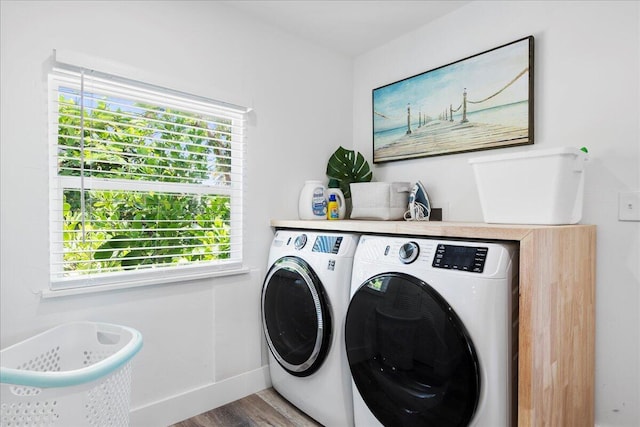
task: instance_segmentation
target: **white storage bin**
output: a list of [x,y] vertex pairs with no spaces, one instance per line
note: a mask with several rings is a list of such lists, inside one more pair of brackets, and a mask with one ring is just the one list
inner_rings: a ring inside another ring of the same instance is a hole
[[582,218],[585,166],[588,157],[586,153],[576,148],[561,147],[552,149],[534,150],[509,154],[481,157],[468,160],[473,168],[485,223],[538,224],[556,225],[578,223]]
[[0,351],[0,389],[2,400],[0,407],[0,426],[129,426],[131,368],[130,361],[142,346],[142,335],[132,328],[104,323],[84,322],[73,322],[56,327]]
[[408,201],[411,188],[411,184],[407,182],[369,182],[365,183],[354,183],[350,184],[352,204],[352,210],[350,218],[355,219],[388,220],[394,220],[403,219],[404,215],[408,208]]

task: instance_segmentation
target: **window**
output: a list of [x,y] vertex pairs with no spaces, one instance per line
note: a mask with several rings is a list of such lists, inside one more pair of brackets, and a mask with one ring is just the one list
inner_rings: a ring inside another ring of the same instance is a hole
[[242,203],[245,124],[246,109],[97,72],[56,63],[49,76],[50,99],[51,179],[50,213],[51,237],[51,290],[90,286],[164,282],[228,272],[242,268]]

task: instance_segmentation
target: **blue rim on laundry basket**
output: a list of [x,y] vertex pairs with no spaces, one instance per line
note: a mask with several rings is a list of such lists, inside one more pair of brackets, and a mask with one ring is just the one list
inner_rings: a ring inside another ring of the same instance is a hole
[[132,328],[118,325],[103,323],[97,323],[99,325],[119,328],[128,331],[132,334],[132,339],[122,348],[112,355],[90,366],[75,370],[48,372],[33,371],[0,367],[0,383],[23,386],[43,388],[66,387],[79,385],[93,381],[103,377],[117,370],[131,360],[138,352],[142,347],[142,336],[140,332]]

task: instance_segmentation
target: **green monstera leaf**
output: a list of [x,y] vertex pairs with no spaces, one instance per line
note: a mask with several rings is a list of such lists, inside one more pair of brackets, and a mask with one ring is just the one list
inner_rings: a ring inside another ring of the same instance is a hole
[[346,199],[351,197],[349,185],[354,182],[370,182],[372,178],[372,173],[368,163],[362,154],[353,150],[348,150],[340,146],[333,154],[328,161],[326,173],[329,178],[328,188],[340,188]]

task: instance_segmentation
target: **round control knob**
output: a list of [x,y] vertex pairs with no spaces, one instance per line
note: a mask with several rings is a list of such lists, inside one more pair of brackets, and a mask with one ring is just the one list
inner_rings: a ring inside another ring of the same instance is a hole
[[298,236],[297,236],[294,242],[294,246],[296,250],[300,250],[301,249],[306,245],[307,241],[307,236],[306,234],[302,234]]
[[415,242],[409,242],[402,245],[399,251],[399,260],[405,264],[409,264],[413,262],[417,259],[420,250],[419,245]]

